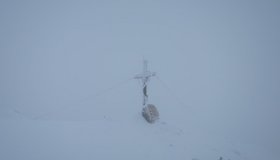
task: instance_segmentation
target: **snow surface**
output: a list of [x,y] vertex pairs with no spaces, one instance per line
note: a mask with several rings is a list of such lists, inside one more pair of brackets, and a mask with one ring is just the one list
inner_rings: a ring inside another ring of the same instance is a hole
[[[10,117],[1,118],[0,125],[1,131],[0,142],[0,159],[10,160],[23,159],[30,160],[43,159],[65,159],[69,160],[82,159],[129,159],[150,160],[161,159],[165,160],[173,159],[206,160],[212,159],[217,160],[221,157],[227,160],[251,160],[274,159],[278,154],[267,148],[251,141],[244,141],[237,136],[227,133],[215,124],[200,123],[198,118],[192,113],[190,108],[172,102],[170,104],[165,99],[166,105],[158,106],[160,113],[160,120],[153,124],[148,124],[141,115],[141,105],[133,104],[135,102],[141,103],[141,97],[136,98],[137,92],[132,93],[131,100],[123,99],[120,93],[124,93],[129,90],[134,90],[141,88],[134,83],[130,83],[120,87],[121,89],[112,90],[93,100],[88,100],[76,108],[60,108],[55,112],[44,115],[40,117],[32,117],[32,115],[24,114],[18,111],[10,111]],[[107,101],[111,97],[112,101]]]

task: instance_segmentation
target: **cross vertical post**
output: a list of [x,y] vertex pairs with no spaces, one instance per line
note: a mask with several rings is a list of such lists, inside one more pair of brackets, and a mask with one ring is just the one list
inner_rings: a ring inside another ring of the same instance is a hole
[[148,71],[148,62],[147,60],[143,60],[143,71],[142,73],[135,76],[134,78],[136,79],[140,79],[142,80],[143,94],[143,106],[145,107],[147,105],[148,101],[147,86],[148,83],[150,79],[150,77],[157,75],[155,74],[157,73]]

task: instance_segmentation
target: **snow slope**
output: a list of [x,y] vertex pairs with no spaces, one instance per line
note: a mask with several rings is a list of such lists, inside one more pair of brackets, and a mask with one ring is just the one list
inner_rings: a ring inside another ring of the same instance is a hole
[[217,134],[213,135],[204,130],[200,130],[195,128],[178,126],[164,122],[159,122],[153,125],[147,123],[139,116],[132,120],[126,121],[115,121],[104,119],[89,121],[31,121],[27,120],[15,121],[17,120],[7,121],[0,121],[1,131],[0,144],[1,151],[0,158],[8,160],[25,159],[33,160],[40,159],[94,159],[164,159],[197,159],[201,160],[212,159],[217,159],[221,156],[226,159],[237,160],[248,160],[246,159],[259,160],[268,158],[275,159],[275,155],[271,153],[265,147],[229,139]]
[[[35,159],[47,160],[51,159],[56,160],[63,159],[72,160],[81,159],[85,160],[90,159],[126,159],[153,160],[157,159],[164,160],[176,159],[203,160],[217,160],[221,157],[227,160],[252,160],[275,159],[276,154],[263,146],[238,139],[231,134],[227,134],[214,124],[210,125],[200,125],[199,120],[191,109],[181,105],[171,98],[171,103],[166,100],[162,100],[166,105],[158,106],[162,118],[154,124],[150,124],[145,121],[140,114],[141,108],[141,97],[137,95],[137,85],[130,83],[105,93],[92,100],[88,100],[80,102],[80,106],[60,108],[53,112],[40,117],[35,118],[30,114],[20,115],[24,113],[11,111],[10,116],[2,117],[0,123],[1,132],[0,141],[0,159],[11,160],[23,159],[30,160],[37,160]],[[127,100],[122,95],[128,91],[132,93]]]

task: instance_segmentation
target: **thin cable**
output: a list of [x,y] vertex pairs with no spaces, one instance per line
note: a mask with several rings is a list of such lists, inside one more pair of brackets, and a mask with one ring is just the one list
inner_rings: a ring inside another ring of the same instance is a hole
[[[134,79],[132,78],[128,78],[130,79],[127,79],[123,81],[117,83],[109,87],[98,92],[93,95],[89,95],[85,98],[84,98],[77,103],[75,104],[78,106],[79,106],[89,99],[89,98],[94,99],[95,99],[111,91],[120,87],[125,84],[126,84],[130,81]],[[33,119],[38,120],[36,119],[40,119],[50,115],[54,113],[54,111],[50,112],[49,112],[39,116],[32,118]],[[57,109],[56,112],[63,109],[70,104],[66,104],[62,106]]]
[[116,89],[121,86],[128,83],[129,81],[133,80],[133,78],[129,78],[125,80],[124,80],[113,85],[94,94],[93,96],[90,95],[82,100],[81,99],[81,103],[78,104],[81,104],[83,100],[84,101],[85,101],[89,99],[90,98],[96,98],[105,94],[115,89]]
[[156,78],[168,92],[173,98],[174,99],[181,105],[185,107],[191,107],[187,105],[181,100],[182,99],[178,97],[177,94],[175,94],[171,88],[162,80],[156,75],[155,78],[156,76]]

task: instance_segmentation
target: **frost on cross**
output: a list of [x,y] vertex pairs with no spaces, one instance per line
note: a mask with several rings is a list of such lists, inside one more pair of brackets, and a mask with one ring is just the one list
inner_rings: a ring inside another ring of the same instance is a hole
[[150,123],[154,123],[158,118],[159,120],[159,113],[157,109],[154,105],[150,104],[148,104],[147,84],[149,82],[150,78],[151,77],[157,75],[155,74],[157,73],[148,71],[147,67],[148,65],[148,63],[145,59],[143,62],[143,73],[139,74],[135,76],[135,79],[140,79],[142,80],[143,94],[143,105],[142,116]]

